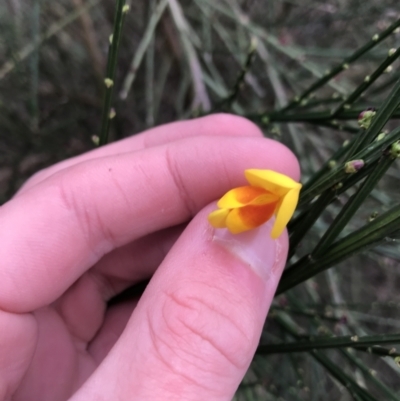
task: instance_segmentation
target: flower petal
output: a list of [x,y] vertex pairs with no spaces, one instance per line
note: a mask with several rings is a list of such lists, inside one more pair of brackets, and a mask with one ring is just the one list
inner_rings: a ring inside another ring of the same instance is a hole
[[301,184],[300,184],[289,177],[271,170],[249,169],[245,171],[245,175],[250,184],[254,186],[263,188],[277,195],[282,196],[286,194],[290,189],[297,188],[301,189]]
[[229,213],[229,209],[219,209],[212,212],[208,215],[208,220],[210,223],[214,228],[225,228],[226,226],[226,219]]
[[251,204],[257,204],[257,205],[275,202],[279,199],[277,196],[266,191],[263,188],[251,186],[245,186],[233,189],[228,192],[219,200],[217,204],[219,208],[223,208],[230,209],[242,207]]
[[276,203],[271,203],[259,206],[255,206],[251,205],[231,210],[226,220],[226,226],[231,233],[235,234],[255,228],[261,225],[271,218],[275,211]]
[[279,237],[290,220],[294,212],[297,205],[299,196],[300,188],[294,188],[287,193],[280,204],[277,209],[276,218],[271,234],[271,238],[275,239]]

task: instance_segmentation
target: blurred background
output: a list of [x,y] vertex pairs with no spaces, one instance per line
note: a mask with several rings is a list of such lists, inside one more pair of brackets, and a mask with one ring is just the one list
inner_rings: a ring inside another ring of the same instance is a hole
[[[355,52],[400,19],[398,1],[340,0],[327,2],[314,0],[222,0],[217,2],[212,0],[138,0],[132,2],[124,18],[112,104],[114,116],[111,121],[110,140],[117,140],[140,132],[155,125],[215,112],[229,112],[246,116],[260,125],[266,135],[287,144],[301,160],[304,181],[318,171],[336,150],[359,130],[358,117],[362,110],[381,105],[400,76],[399,63],[396,59],[380,73],[374,84],[363,89],[350,105],[342,104],[381,64],[400,44],[400,34],[396,28],[378,45],[366,50],[354,62],[346,63]],[[6,202],[31,175],[42,168],[94,148],[94,137],[100,135],[104,94],[106,89],[104,82],[110,39],[113,29],[116,0],[1,0],[0,5],[0,203]],[[274,319],[291,319],[291,324],[310,334],[370,335],[400,332],[400,276],[398,239],[388,239],[389,244],[382,244],[310,280],[304,285],[277,298],[269,323],[265,342],[294,339]],[[328,350],[321,359],[309,352],[257,356],[237,396],[237,400],[400,400],[399,360],[364,351],[349,351],[349,356]],[[347,229],[353,230],[400,201],[398,161],[391,168]],[[322,235],[347,199],[347,194],[330,206],[317,222],[304,242],[303,251]],[[332,77],[302,99],[302,93],[338,65],[343,66]],[[391,130],[399,125],[394,117],[384,129]],[[326,111],[339,105],[339,110],[334,119]],[[351,385],[340,379],[340,371],[347,372]],[[284,107],[297,99],[299,103],[287,111]]]

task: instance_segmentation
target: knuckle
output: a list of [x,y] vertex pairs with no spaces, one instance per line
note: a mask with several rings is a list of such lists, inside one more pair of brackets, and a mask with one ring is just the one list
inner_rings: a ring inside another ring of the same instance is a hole
[[94,251],[96,242],[101,238],[103,243],[101,254],[114,247],[115,243],[115,239],[113,233],[104,222],[96,202],[87,202],[94,197],[90,196],[85,196],[85,193],[91,194],[90,184],[85,188],[78,188],[74,185],[70,185],[71,179],[66,180],[62,174],[54,185],[58,193],[58,197],[63,207],[71,214],[71,218],[76,224],[81,235],[85,240],[90,248]]
[[205,284],[199,284],[194,291],[192,285],[188,288],[183,288],[165,294],[165,298],[161,314],[161,326],[158,331],[159,335],[154,335],[158,355],[161,359],[171,364],[175,357],[179,357],[200,370],[212,370],[218,375],[225,370],[220,368],[230,366],[234,369],[242,369],[246,367],[251,356],[253,344],[249,322],[249,314],[232,313],[232,307],[240,309],[240,305],[229,305],[229,299],[219,289],[215,291],[211,290],[212,296],[210,296],[210,288],[204,288]]
[[181,173],[181,169],[176,161],[177,159],[171,152],[171,151],[168,147],[165,154],[166,164],[168,171],[177,190],[178,195],[180,200],[188,214],[188,215],[193,216],[196,210],[196,202],[192,198],[185,182],[183,178]]

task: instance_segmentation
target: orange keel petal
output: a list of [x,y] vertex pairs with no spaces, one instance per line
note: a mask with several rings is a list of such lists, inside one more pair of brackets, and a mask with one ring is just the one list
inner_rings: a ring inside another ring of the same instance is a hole
[[255,206],[251,205],[236,209],[231,210],[226,220],[226,226],[231,232],[235,234],[249,230],[257,227],[261,225],[270,219],[274,213],[276,206],[276,201],[275,203],[265,204],[267,205]]
[[233,189],[229,191],[219,200],[217,204],[219,208],[233,209],[235,208],[242,207],[250,203],[259,196],[268,193],[262,188],[250,186],[244,186]]

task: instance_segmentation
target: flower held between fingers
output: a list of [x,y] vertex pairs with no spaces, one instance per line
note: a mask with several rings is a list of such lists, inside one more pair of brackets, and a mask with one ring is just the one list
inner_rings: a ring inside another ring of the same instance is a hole
[[212,226],[216,228],[227,228],[231,233],[235,234],[250,230],[263,224],[275,215],[276,219],[270,236],[275,239],[279,237],[290,220],[294,212],[298,202],[301,184],[287,176],[270,170],[249,169],[245,171],[245,175],[250,185],[233,189],[227,192],[217,203],[218,209],[210,214],[208,218]]

